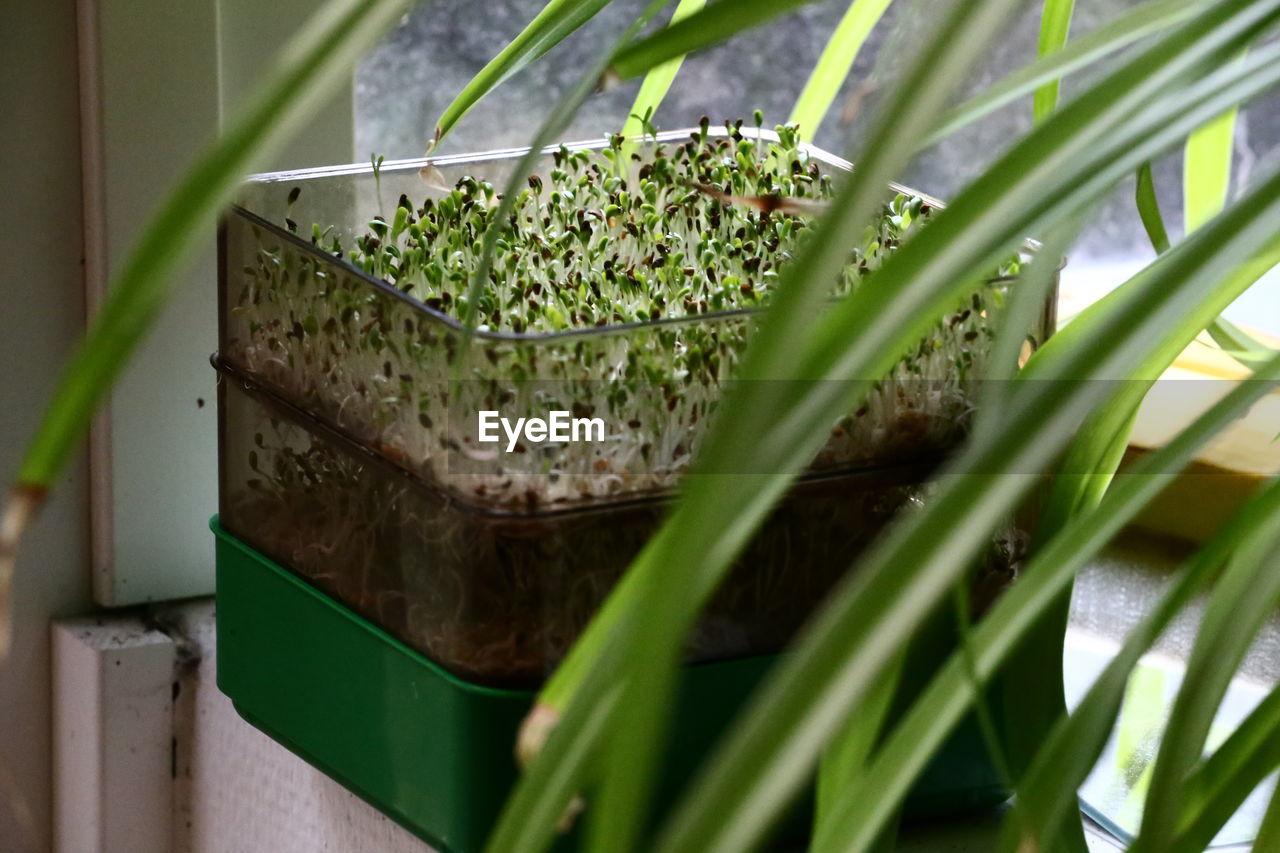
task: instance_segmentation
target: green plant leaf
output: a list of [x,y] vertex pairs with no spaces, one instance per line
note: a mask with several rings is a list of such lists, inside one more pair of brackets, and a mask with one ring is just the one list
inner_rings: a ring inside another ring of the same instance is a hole
[[[1047,844],[1056,829],[1069,825],[1065,819],[1075,801],[1075,791],[1102,750],[1111,722],[1106,723],[1101,732],[1093,728],[1093,741],[1083,729],[1098,718],[1088,716],[1092,708],[1070,724],[1078,727],[1055,746],[1045,746],[1022,785],[1028,790],[1018,816],[1021,836],[1030,833],[1036,843]],[[1127,382],[1111,403],[1100,408],[1093,425],[1081,433],[1103,437],[1109,429],[1117,429],[1127,437],[1127,421],[1131,421],[1147,385],[1158,370],[1144,371],[1146,381]],[[1132,635],[1135,647],[1122,653],[1113,665],[1118,668],[1120,682],[1108,688],[1101,681],[1096,689],[1103,691],[1110,689],[1117,709],[1124,683],[1123,676],[1134,663],[1122,663],[1127,652],[1132,652],[1133,662],[1149,642],[1138,639],[1143,635],[1141,629]],[[1103,455],[1111,455],[1100,470],[1109,475],[1114,469],[1116,458],[1127,442],[1119,441],[1108,450],[1104,447],[1096,458],[1101,462]],[[1273,251],[1270,257],[1243,269],[1241,281],[1252,282],[1275,256]],[[1157,633],[1167,619],[1177,612],[1179,604],[1162,616],[1153,614],[1149,627]],[[1257,376],[1261,380],[1273,380],[1280,372],[1280,359]],[[1238,389],[1234,392],[1238,398],[1257,399],[1249,393],[1254,389]],[[1261,392],[1270,386],[1261,383],[1254,387]],[[1096,499],[1085,496],[1081,503],[1090,503]],[[1045,740],[1050,744],[1056,743],[1051,735]],[[1078,462],[1086,464],[1087,452]],[[1062,496],[1067,500],[1072,499],[1069,491]],[[1071,752],[1069,758],[1063,755],[1063,751]]]
[[[1063,529],[1071,519],[1096,507],[1107,491],[1128,446],[1128,439],[1142,402],[1156,376],[1136,374],[1084,421],[1059,463],[1042,504],[1032,540],[1033,552]],[[1004,732],[1011,764],[1017,777],[1025,773],[1057,720],[1065,713],[1064,681],[1062,667],[1065,635],[1070,609],[1070,592],[1064,592],[1055,606],[1047,611],[1005,664],[1001,680],[1008,718],[1020,721]],[[1060,824],[1056,845],[1059,850],[1085,850],[1085,841],[1079,824],[1073,822]]]
[[[606,52],[600,55],[576,84],[563,95],[541,124],[530,145],[509,176],[496,211],[483,235],[481,249],[475,268],[472,272],[467,293],[467,307],[462,319],[464,330],[460,350],[470,352],[468,344],[474,331],[476,311],[480,296],[488,280],[498,242],[510,229],[510,219],[521,190],[545,148],[550,145],[568,124],[583,102],[590,96],[610,54]],[[647,7],[624,30],[610,50],[627,41],[666,4],[666,0],[651,0]],[[457,359],[454,380],[459,379],[465,366],[464,359]]]
[[[926,126],[1015,6],[1016,0],[984,0],[956,8],[939,26],[904,75],[897,91],[911,94],[882,117],[861,157],[855,179],[845,183],[831,212],[821,219],[809,251],[796,258],[785,273],[768,311],[768,323],[758,329],[738,374],[751,391],[748,408],[730,392],[690,474],[684,481],[684,499],[671,520],[673,550],[655,555],[648,547],[631,571],[639,571],[637,610],[665,615],[663,621],[645,623],[644,643],[632,642],[622,658],[627,680],[605,757],[606,771],[594,817],[613,829],[612,844],[621,849],[635,843],[654,778],[657,757],[648,744],[662,743],[684,638],[704,600],[787,484],[816,452],[836,415],[823,415],[790,432],[760,426],[760,418],[793,393],[792,384],[753,380],[794,377],[795,337],[788,330],[811,326],[823,301],[824,285],[846,262],[847,247],[854,245],[876,207],[892,174],[905,163],[910,151],[890,140],[909,137]],[[889,362],[873,374],[882,375],[918,338],[907,327],[892,331],[906,338],[874,356]],[[773,813],[762,811],[736,829],[747,835],[760,830]],[[671,582],[681,566],[696,566],[704,580]],[[724,490],[742,479],[744,500],[725,501]],[[762,475],[722,474],[718,472],[761,471],[760,463],[773,458],[781,462]],[[718,542],[707,542],[706,530],[722,530],[730,535]],[[730,850],[747,847],[738,839],[720,839]],[[757,444],[754,454],[744,438]]]
[[[1012,586],[976,628],[972,648],[979,677],[988,679],[1036,623],[1037,615],[1054,604],[1080,569],[1192,460],[1196,451],[1271,389],[1267,382],[1273,382],[1280,360],[1261,376],[1272,379],[1240,386],[1162,448],[1146,456],[1112,488],[1095,511],[1074,518],[1032,558],[1019,582]],[[838,830],[833,829],[833,843],[816,847],[815,853],[836,849],[855,849],[875,834],[932,755],[969,708],[974,696],[958,655],[954,654],[883,746],[859,787],[845,799]],[[1058,807],[1064,812],[1075,805],[1075,791],[1083,778],[1071,776],[1073,764],[1054,765],[1046,755],[1045,767],[1061,766],[1061,774],[1047,774],[1060,784]],[[1086,774],[1098,756],[1087,756],[1091,745],[1080,736],[1060,738],[1068,751],[1080,750],[1078,774]],[[1037,814],[1051,832],[1053,810],[1042,805]],[[1043,804],[1049,796],[1038,786],[1036,803]],[[1254,512],[1271,512],[1273,504],[1267,503]],[[1107,732],[1094,747],[1100,752]],[[1273,491],[1271,499],[1280,498],[1280,492]]]
[[788,122],[798,125],[803,139],[812,139],[816,134],[831,105],[851,70],[858,54],[872,30],[893,0],[853,0],[828,41],[793,108]]
[[1150,162],[1145,162],[1139,169],[1136,176],[1135,202],[1142,222],[1152,246],[1159,255],[1169,250],[1170,244],[1157,196]]
[[533,63],[588,21],[612,0],[550,0],[527,26],[497,56],[490,60],[448,105],[437,122],[433,137],[427,145],[428,151],[436,147],[462,118],[487,94],[511,76]]
[[818,772],[813,838],[821,838],[826,831],[826,826],[842,801],[848,796],[850,787],[861,775],[878,742],[900,679],[903,661],[899,660],[889,667],[885,676],[874,685],[859,710],[845,721],[839,733],[823,753]]
[[181,270],[204,239],[241,179],[291,137],[350,70],[359,56],[407,10],[409,0],[328,0],[286,45],[245,107],[232,117],[217,140],[193,163],[164,198],[109,283],[106,299],[65,369],[20,467],[17,486],[0,534],[0,660],[8,650],[8,590],[21,530],[82,440],[95,411],[161,311]]
[[738,33],[762,25],[775,18],[794,11],[817,0],[735,0],[714,3],[666,28],[625,47],[616,54],[610,66],[611,73],[622,79],[637,77],[660,65],[693,52],[722,43]]
[[[678,73],[684,57],[682,55],[648,71],[644,79],[622,130],[626,137],[640,136],[644,131],[642,120],[655,114]],[[706,0],[680,0],[671,18],[672,25],[704,7]]]
[[1204,4],[1205,0],[1150,0],[1119,15],[1111,22],[1068,42],[1059,49],[1010,74],[945,114],[921,147],[930,147],[949,135],[1023,96],[1074,71],[1088,67],[1143,38],[1182,21]]
[[1206,329],[1211,337],[1220,348],[1241,363],[1250,366],[1270,357],[1274,350],[1256,339],[1223,317],[1219,317]]
[[[996,689],[1005,707],[1004,719],[1017,719],[1020,724],[999,730],[987,722],[990,755],[998,757],[1009,788],[1028,766],[1041,739],[1064,710],[1062,662],[1062,646],[1070,600],[1064,592],[1057,604],[1042,616],[1027,639],[1010,655]],[[1110,481],[1100,474],[1113,472],[1120,454],[1108,452],[1108,443],[1099,444],[1099,414],[1094,415],[1081,427],[1053,481],[1032,540],[1033,554],[1039,543],[1053,535],[1078,510],[1089,484]],[[1039,295],[1040,306],[1030,305],[1030,298],[1039,288],[1039,280],[1058,268],[1058,259],[1079,229],[1083,216],[1060,227],[1047,241],[1014,293],[1006,331],[1032,327],[1028,313],[1043,306],[1044,294]],[[975,429],[980,434],[990,430],[1002,416],[1006,394],[990,394],[984,396]],[[969,637],[960,652],[974,689],[980,719],[990,716],[981,684]],[[1071,836],[1062,838],[1061,850],[1085,850],[1084,836],[1077,826]],[[1016,383],[994,381],[1003,378],[998,372],[987,379],[994,392],[1017,388]],[[998,338],[992,355],[1009,344]],[[1071,471],[1089,472],[1075,477]],[[1002,353],[1000,358],[1009,359],[1010,353]],[[1120,453],[1126,444],[1120,440]]]
[[[828,221],[829,235],[813,241],[814,250],[796,259],[791,276],[782,284],[769,312],[770,321],[759,330],[749,352],[743,375],[785,375],[794,358],[793,342],[806,333],[827,297],[815,283],[824,280],[825,270],[837,269],[846,262],[843,246],[851,245],[882,199],[882,188],[905,160],[905,152],[886,143],[875,157],[860,157],[859,173],[867,180],[848,184]],[[735,485],[728,476],[690,478],[688,489],[703,489],[708,507],[719,510],[706,529],[721,530],[721,537],[711,541],[699,536],[698,552],[713,544],[715,564],[724,568],[790,480],[790,474],[743,476]],[[637,599],[638,581],[655,562],[661,540],[655,540],[645,549],[539,696],[542,708],[554,712],[562,709],[590,670],[596,669],[596,654],[609,633],[620,633],[620,617]],[[910,138],[929,117],[933,104],[921,103],[921,109],[905,110],[887,117],[882,138]],[[713,437],[704,444],[709,448],[741,446],[741,436],[717,436],[713,427]],[[805,463],[805,448],[787,449],[788,464],[794,469]],[[727,463],[713,461],[707,468],[721,471],[752,470],[731,459]],[[727,504],[713,496],[720,487],[729,490],[746,505]],[[690,593],[695,602],[713,590],[715,581]],[[771,402],[759,401],[759,412],[767,411]],[[769,389],[769,383],[760,383],[757,389]],[[782,470],[768,463],[766,471]]]
[[1261,850],[1280,849],[1280,786],[1272,796],[1258,831],[1254,844],[1254,849]]
[[[550,732],[543,750],[520,779],[514,794],[508,797],[498,821],[485,846],[487,853],[502,851],[541,851],[549,849],[569,812],[574,795],[582,789],[587,778],[586,768],[595,755],[606,724],[616,708],[619,692],[615,689],[601,691],[597,702],[575,704],[569,708],[559,726]],[[599,673],[592,678],[603,678]]]
[[[1171,588],[1129,634],[1117,655],[1108,664],[1071,716],[1064,715],[1048,738],[1019,789],[1019,797],[1004,840],[1005,851],[1027,844],[1044,849],[1050,844],[1054,830],[1076,812],[1076,792],[1102,754],[1119,713],[1129,675],[1144,654],[1178,613],[1211,581],[1241,539],[1266,529],[1280,511],[1280,482],[1275,482],[1252,498],[1179,573]],[[1236,399],[1228,404],[1238,414],[1248,406],[1240,407],[1240,400],[1256,401],[1261,395],[1242,385],[1234,391]],[[1280,373],[1280,358],[1268,368],[1267,378],[1273,381]]]
[[1192,232],[1223,208],[1226,202],[1230,186],[1234,148],[1234,133],[1238,110],[1232,109],[1199,128],[1189,136],[1184,155],[1184,212],[1185,228],[1188,233]]
[[[1280,540],[1280,512],[1273,517],[1269,535],[1261,543],[1243,542],[1209,600],[1187,663],[1185,676],[1170,714],[1153,771],[1140,831],[1131,850],[1168,851],[1178,829],[1185,798],[1185,778],[1200,759],[1217,709],[1255,636],[1280,601],[1280,565],[1268,559],[1274,543]],[[1260,564],[1266,571],[1255,571]]]
[[[1067,42],[1074,9],[1074,0],[1045,0],[1042,11],[1037,55],[1041,57],[1049,55],[1061,49]],[[1039,123],[1056,109],[1060,88],[1060,80],[1055,79],[1037,89],[1034,98],[1034,120]]]
[[[1184,214],[1185,230],[1190,233],[1223,208],[1229,195],[1234,151],[1234,138],[1238,109],[1231,109],[1194,131],[1188,138],[1184,153]],[[1269,349],[1258,345],[1256,341],[1224,318],[1218,317],[1207,329],[1213,340],[1225,351],[1239,362],[1247,366],[1268,355]]]
[[[1273,178],[1249,197],[1268,210],[1231,210],[1187,245],[1177,266],[1167,264],[1096,315],[1089,346],[1053,347],[1053,339],[1031,360],[1041,368],[1010,405],[999,429],[976,440],[966,453],[938,477],[937,489],[925,506],[894,527],[861,561],[854,576],[840,585],[788,656],[771,676],[693,786],[693,793],[673,818],[660,851],[686,851],[714,842],[732,850],[749,847],[790,793],[798,790],[834,723],[854,707],[887,664],[888,657],[951,584],[991,530],[1030,487],[1028,473],[1049,460],[1070,440],[1081,418],[1107,391],[1097,383],[1059,380],[1126,375],[1173,356],[1236,294],[1221,286],[1222,273],[1239,257],[1252,255],[1273,236],[1264,220],[1280,211],[1280,200],[1265,201],[1280,189],[1280,178]],[[883,286],[892,267],[906,263],[941,217],[886,262],[876,281]],[[1049,134],[1066,110],[1041,126]],[[1007,471],[1025,472],[1023,476],[1000,476]]]
[[[1251,793],[1280,763],[1280,690],[1272,690],[1218,748],[1195,768],[1185,782],[1185,801],[1177,836],[1170,849],[1179,853],[1205,850]],[[1256,850],[1270,850],[1263,832],[1253,844]],[[1273,551],[1270,557],[1271,571],[1275,571],[1280,554]],[[1280,514],[1280,507],[1276,507],[1272,514]]]
[[[1227,103],[1265,89],[1276,80],[1275,56],[1255,59],[1251,67],[1206,75],[1204,65],[1256,33],[1275,17],[1275,6],[1240,8],[1239,3],[1208,10],[1201,20],[1175,31],[1061,111],[971,190],[964,215],[951,227],[939,228],[958,208],[954,204],[875,275],[884,286],[863,288],[851,299],[814,321],[821,298],[818,288],[782,288],[749,353],[742,375],[757,379],[873,376],[887,369],[949,303],[973,285],[958,270],[979,272],[1019,242],[1021,229],[1047,221],[1047,211],[1067,209],[1101,193],[1118,177],[1183,134]],[[601,669],[599,656],[578,649],[607,648],[600,632],[628,639],[641,580],[678,570],[681,578],[654,583],[681,597],[653,611],[686,623],[791,476],[815,450],[829,422],[858,394],[858,383],[816,383],[799,399],[781,383],[744,383],[751,393],[729,394],[708,442],[702,471],[763,471],[767,473],[687,477],[684,501],[657,539],[646,549],[569,659],[571,666],[556,673],[543,707],[598,700],[584,685]],[[851,214],[850,192],[860,192],[864,210],[870,210],[885,151],[872,147],[859,163],[866,187],[854,182],[819,226],[819,236],[792,266],[793,282],[818,281],[844,261],[841,249],[862,224]],[[795,344],[816,332],[809,357],[797,367]],[[742,823],[745,833],[754,832],[770,815],[764,810]],[[1160,99],[1158,94],[1174,84],[1183,87],[1178,98]],[[650,652],[656,626],[645,625]],[[888,110],[889,121],[900,120],[902,111]],[[642,745],[647,732],[627,734]],[[1026,188],[1011,193],[1001,182]]]
[[[590,684],[595,688],[596,701],[569,709],[563,729],[548,732],[546,748],[527,771],[506,803],[485,849],[491,853],[512,850],[542,850],[551,845],[567,808],[586,780],[585,767],[593,754],[619,697],[606,681],[603,669]],[[627,41],[665,5],[665,0],[652,0],[583,74],[578,84],[568,91],[543,123],[529,149],[514,169],[492,225],[485,231],[480,259],[469,288],[469,313],[463,324],[470,335],[474,319],[470,306],[474,306],[488,274],[499,238],[508,226],[509,211],[518,190],[531,171],[541,149],[559,133],[591,91],[613,52]]]

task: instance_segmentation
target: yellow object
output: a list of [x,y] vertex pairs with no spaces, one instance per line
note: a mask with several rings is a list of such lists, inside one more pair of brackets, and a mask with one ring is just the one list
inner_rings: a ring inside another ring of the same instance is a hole
[[[1151,502],[1134,525],[1157,533],[1202,543],[1267,477],[1280,473],[1280,390],[1261,399],[1244,418],[1231,425],[1205,446],[1194,463],[1174,483]],[[1193,342],[1154,386],[1144,402],[1131,435],[1126,465],[1144,451],[1160,447],[1249,375],[1250,371],[1223,351],[1203,341]],[[1260,342],[1280,349],[1280,340],[1254,330],[1247,331]]]

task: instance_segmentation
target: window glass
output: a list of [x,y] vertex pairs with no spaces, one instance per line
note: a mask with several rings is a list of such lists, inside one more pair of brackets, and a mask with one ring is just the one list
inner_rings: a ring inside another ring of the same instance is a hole
[[[546,0],[440,0],[420,5],[361,65],[356,76],[356,148],[361,159],[374,152],[393,158],[420,156],[437,118],[454,95],[536,14]],[[656,120],[665,130],[694,125],[704,113],[716,121],[748,117],[759,107],[770,124],[783,121],[849,0],[819,2],[686,61]],[[594,20],[542,60],[503,83],[467,115],[440,147],[445,153],[525,145],[544,116],[599,51],[644,4],[642,0],[615,0]],[[835,153],[851,153],[894,63],[921,33],[924,21],[938,19],[937,0],[897,0],[877,27],[815,141]],[[1154,256],[1133,205],[1131,180],[1101,205],[1072,253],[1064,278],[1064,313],[1069,314],[1124,280]],[[912,186],[945,199],[956,192],[1031,124],[1029,97],[972,126],[919,156],[903,179]],[[1233,193],[1260,173],[1280,165],[1280,96],[1256,100],[1238,119]],[[1033,59],[1036,50],[1039,4],[1028,4],[1029,11],[1011,23],[969,85],[973,91]],[[620,128],[637,90],[634,81],[592,97],[565,133],[567,139],[595,138]],[[1280,336],[1280,277],[1272,276],[1249,291],[1227,314],[1236,321]],[[1181,152],[1173,151],[1152,166],[1171,238],[1181,235]],[[1077,0],[1073,32],[1085,33],[1137,0]],[[1063,97],[1070,98],[1088,76],[1067,80]]]

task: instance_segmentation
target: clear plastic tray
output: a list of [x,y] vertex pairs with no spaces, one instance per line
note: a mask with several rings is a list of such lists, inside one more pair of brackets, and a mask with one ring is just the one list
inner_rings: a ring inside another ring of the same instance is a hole
[[[693,457],[759,314],[752,309],[543,334],[504,334],[476,330],[465,347],[460,323],[290,232],[287,220],[307,235],[313,222],[349,238],[364,232],[371,216],[393,208],[402,192],[412,199],[444,194],[425,185],[418,172],[429,163],[447,185],[466,175],[499,183],[523,151],[501,151],[467,156],[342,167],[260,175],[251,180],[225,222],[221,238],[221,357],[237,370],[270,386],[284,399],[338,427],[391,461],[472,505],[514,512],[532,512],[670,493]],[[912,358],[878,383],[865,405],[833,426],[830,440],[814,462],[814,468],[835,471],[882,466],[938,453],[959,440],[972,410],[973,382],[980,377],[1010,278],[986,283],[929,335]],[[510,420],[562,411],[604,423],[604,441],[518,443],[514,452],[480,440],[480,411],[498,411]],[[674,375],[672,353],[696,348],[716,369],[685,376]],[[810,147],[807,155],[828,173],[850,168],[847,162]],[[1053,323],[1051,300],[1040,322],[1027,333],[1032,347],[1045,339]],[[687,141],[691,130],[660,134],[649,146]],[[603,147],[604,141],[566,146],[572,149]]]
[[[467,175],[499,183],[521,150],[462,157],[279,173],[253,178],[224,222],[220,243],[220,515],[227,530],[459,675],[485,684],[531,687],[555,666],[662,518],[760,314],[742,310],[543,334],[474,333],[467,344],[460,323],[292,233],[316,223],[351,238],[403,194],[415,199],[430,192],[418,173],[429,162],[449,184]],[[866,403],[834,424],[827,444],[749,546],[690,639],[689,659],[702,661],[778,652],[897,509],[926,495],[928,474],[965,433],[989,346],[1011,278],[986,282],[924,339],[912,358],[878,381]],[[524,442],[511,453],[477,440],[481,410],[499,410],[505,418],[540,416],[555,410],[601,419],[609,428],[604,442]],[[1023,539],[1012,527],[1000,536],[976,576],[975,603],[1010,579]],[[672,354],[694,346],[718,366],[695,377],[674,375]],[[1053,330],[1052,299],[1027,338],[1033,348]],[[811,148],[807,154],[824,170],[848,169],[848,163]],[[649,143],[662,146],[689,138],[679,130]]]
[[[651,497],[541,513],[497,513],[463,503],[223,365],[219,394],[220,444],[220,520],[225,529],[457,674],[482,683],[512,687],[532,687],[554,667],[662,519],[670,500]],[[688,648],[690,660],[703,661],[778,652],[896,510],[919,497],[935,459],[916,464],[807,478],[796,485],[763,526],[700,621]],[[992,550],[998,563],[1008,548]]]

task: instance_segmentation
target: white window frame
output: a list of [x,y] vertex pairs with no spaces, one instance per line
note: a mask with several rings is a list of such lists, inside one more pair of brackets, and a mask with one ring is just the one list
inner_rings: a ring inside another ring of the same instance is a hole
[[[80,0],[78,7],[85,221],[85,281],[90,312],[101,304],[107,280],[168,188],[215,135],[224,118],[242,101],[279,48],[316,7],[315,1],[192,0],[176,3],[153,0]],[[197,263],[175,283],[172,303],[111,394],[110,404],[95,424],[90,442],[93,599],[105,607],[212,594],[214,549],[207,523],[217,504],[215,375],[207,359],[216,346],[216,222],[211,221]],[[352,161],[354,140],[352,85],[346,86],[289,148],[262,168],[302,167]]]

